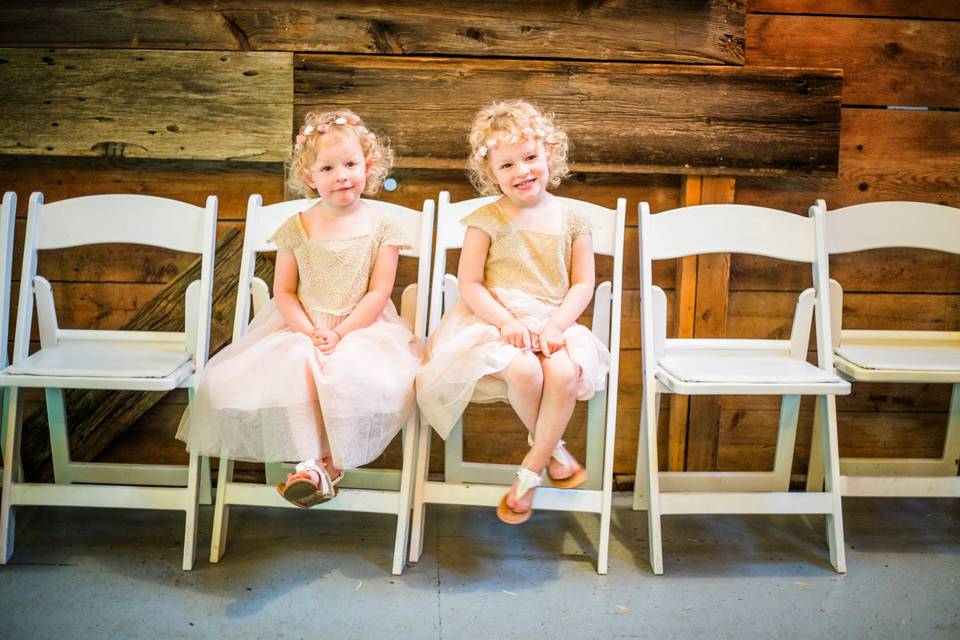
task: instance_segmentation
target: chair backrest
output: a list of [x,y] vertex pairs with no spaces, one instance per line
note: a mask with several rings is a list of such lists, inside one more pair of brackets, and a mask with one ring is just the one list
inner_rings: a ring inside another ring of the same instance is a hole
[[185,348],[194,354],[196,369],[201,369],[207,358],[209,344],[217,206],[217,198],[209,195],[204,208],[172,199],[132,194],[93,195],[67,199],[51,203],[44,203],[43,194],[35,191],[29,199],[27,227],[24,240],[23,261],[15,337],[14,362],[27,357],[33,313],[33,296],[36,284],[47,284],[37,273],[37,251],[106,243],[141,244],[201,255],[201,275],[198,286],[191,285],[186,306],[188,311],[184,336]]
[[[892,201],[860,204],[832,210],[826,215],[828,254],[838,254],[880,248],[904,247],[937,250],[950,253],[960,254],[960,209],[943,205],[918,202]],[[826,202],[821,199],[815,205],[827,212]]]
[[5,192],[0,208],[0,345],[2,345],[2,354],[0,354],[0,369],[8,366],[8,359],[9,317],[12,285],[11,281],[12,275],[13,252],[16,206],[17,199],[15,192]]
[[[445,309],[449,307],[455,299],[453,290],[447,290],[445,299],[445,282],[447,278],[446,251],[462,248],[466,227],[459,221],[474,211],[497,200],[499,196],[485,196],[452,203],[449,192],[443,190],[438,197],[437,222],[437,236],[431,284],[430,317],[429,327],[432,332],[439,323]],[[619,198],[615,209],[608,209],[592,203],[571,198],[559,197],[561,201],[580,212],[589,216],[593,227],[593,242],[595,254],[614,257],[613,288],[615,294],[612,299],[617,306],[617,315],[610,319],[617,323],[617,336],[619,336],[619,307],[622,289],[622,251],[625,222],[626,200]],[[609,336],[604,341],[609,347]]]
[[[311,207],[316,199],[299,199],[263,206],[261,194],[252,194],[248,200],[243,252],[241,262],[233,336],[234,342],[245,334],[250,320],[251,302],[254,315],[270,298],[268,284],[255,276],[256,257],[258,253],[275,252],[278,248],[268,240],[288,218]],[[419,211],[391,203],[364,199],[365,203],[390,218],[399,225],[413,248],[400,250],[401,255],[417,259],[417,283],[404,290],[404,301],[411,295],[415,295],[411,314],[409,308],[401,308],[401,312],[413,326],[414,334],[422,339],[426,336],[428,288],[435,201],[429,199],[424,201],[423,209]]]
[[652,215],[646,202],[639,204],[641,292],[641,306],[643,334],[643,347],[652,359],[662,350],[656,348],[654,318],[656,301],[652,279],[652,261],[708,253],[744,253],[812,264],[813,281],[817,303],[815,308],[818,340],[818,363],[826,370],[833,368],[829,348],[831,344],[829,278],[826,248],[826,226],[823,211],[812,206],[808,217],[768,208],[734,204],[701,205],[679,208]]

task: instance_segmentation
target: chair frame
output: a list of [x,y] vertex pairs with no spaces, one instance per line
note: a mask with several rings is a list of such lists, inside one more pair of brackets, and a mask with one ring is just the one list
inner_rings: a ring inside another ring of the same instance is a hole
[[[11,293],[11,281],[13,266],[13,255],[17,198],[16,192],[5,192],[0,208],[0,343],[3,347],[0,357],[0,371],[8,366],[8,351],[7,347],[9,336],[9,320]],[[2,414],[0,414],[0,460],[5,445],[7,426],[7,412],[9,400],[9,388],[2,388]]]
[[[864,330],[842,329],[842,287],[836,280],[830,280],[834,360],[839,375],[852,383],[883,382],[903,384],[939,383],[953,385],[942,455],[936,458],[839,458],[841,490],[844,496],[905,497],[960,497],[960,479],[957,475],[960,456],[960,368],[943,371],[926,371],[864,368],[836,353],[843,345],[917,347],[960,346],[960,331]],[[828,213],[825,201],[820,198],[814,206],[825,213],[827,224],[830,255],[882,248],[908,247],[960,254],[960,209],[941,205],[916,202],[876,202],[840,208]],[[823,465],[821,453],[811,447],[806,490],[816,490],[823,485]],[[821,428],[815,418],[814,437],[818,437]],[[909,225],[903,225],[902,220],[911,220]]]
[[[661,516],[676,514],[737,514],[814,513],[827,515],[827,535],[831,562],[839,574],[845,572],[841,505],[839,489],[835,394],[849,393],[849,384],[838,379],[834,382],[789,381],[764,383],[683,381],[660,367],[661,358],[672,354],[737,358],[767,356],[805,361],[812,314],[816,319],[819,370],[833,375],[832,360],[825,345],[830,343],[829,296],[817,294],[827,291],[828,274],[823,215],[805,218],[777,210],[743,205],[701,205],[681,208],[651,216],[647,202],[639,203],[643,379],[643,396],[634,507],[648,510],[650,562],[654,574],[663,574]],[[806,262],[812,265],[814,288],[800,295],[790,340],[714,339],[666,339],[666,296],[652,281],[652,261],[713,252],[758,254],[781,259]],[[782,395],[776,459],[773,472],[659,472],[657,444],[660,396],[666,392],[690,395]],[[801,395],[816,395],[827,424],[823,444],[828,462],[827,489],[822,493],[789,492],[789,472],[792,461]],[[641,493],[644,480],[647,492]]]
[[[346,470],[337,499],[314,506],[313,510],[346,511],[392,514],[397,517],[392,573],[399,576],[403,571],[408,541],[416,439],[420,411],[416,409],[402,431],[402,470],[372,469]],[[316,200],[305,199],[289,201],[263,206],[261,195],[255,194],[249,197],[233,334],[234,342],[245,335],[250,319],[251,304],[254,311],[259,311],[270,299],[269,286],[254,274],[257,252],[276,252],[276,246],[267,240],[287,218],[310,207]],[[435,201],[427,199],[421,211],[381,201],[364,200],[370,205],[397,218],[416,245],[414,249],[401,251],[401,255],[418,259],[418,282],[407,286],[402,293],[401,314],[412,323],[415,337],[422,343],[426,332],[429,272]],[[220,459],[210,557],[212,563],[219,562],[226,550],[230,505],[297,508],[279,496],[274,485],[284,480],[292,465],[277,463],[267,463],[265,484],[233,481],[234,463],[223,450]]]
[[[0,564],[9,561],[14,547],[14,505],[35,505],[138,508],[184,511],[186,515],[182,569],[189,570],[194,565],[198,501],[201,488],[209,502],[209,462],[190,455],[188,465],[84,463],[70,461],[63,388],[162,391],[186,387],[189,398],[208,357],[217,211],[217,198],[209,195],[204,208],[160,197],[137,195],[106,195],[86,196],[45,204],[42,193],[34,192],[29,200],[12,367],[28,359],[35,300],[42,350],[73,346],[125,349],[144,349],[154,352],[185,352],[191,358],[165,377],[103,377],[91,375],[33,375],[0,371],[0,383],[9,397],[5,414],[7,429],[4,448],[3,503],[0,507]],[[185,330],[181,332],[81,330],[59,329],[50,283],[37,273],[38,250],[117,242],[141,244],[200,254],[202,262],[200,280],[192,282],[187,291]],[[20,476],[20,446],[24,388],[43,388],[45,392],[55,482],[51,483],[24,483]]]
[[[623,243],[627,200],[619,198],[615,209],[607,209],[595,204],[568,198],[560,198],[571,206],[590,215],[597,228],[594,233],[594,255],[610,255],[614,260],[612,281],[601,282],[595,289],[592,331],[610,350],[611,360],[606,391],[598,391],[588,403],[586,468],[590,479],[582,489],[566,490],[545,486],[536,489],[533,509],[598,513],[601,519],[597,566],[598,573],[607,574],[613,476],[613,459],[616,425],[622,286]],[[496,507],[505,489],[515,480],[516,465],[468,462],[463,460],[462,417],[444,442],[444,482],[428,480],[432,427],[421,424],[417,454],[410,550],[410,563],[418,562],[422,553],[426,504],[449,504]],[[466,227],[458,222],[473,210],[497,200],[496,195],[451,203],[449,191],[442,191],[439,196],[437,231],[431,286],[430,332],[435,331],[443,314],[459,297],[456,277],[446,273],[446,251],[462,247]]]

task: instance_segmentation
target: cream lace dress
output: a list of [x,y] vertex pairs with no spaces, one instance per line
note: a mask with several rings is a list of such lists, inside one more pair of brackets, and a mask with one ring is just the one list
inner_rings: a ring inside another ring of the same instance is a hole
[[[573,240],[591,232],[589,218],[565,207],[561,234],[551,234],[515,228],[498,204],[494,203],[477,210],[463,219],[462,223],[479,229],[490,236],[483,283],[497,300],[533,333],[538,334],[569,291]],[[469,402],[507,402],[506,383],[490,375],[504,369],[521,350],[503,341],[498,328],[484,321],[460,299],[447,312],[428,342],[423,364],[417,374],[417,398],[423,416],[443,438],[447,437]],[[578,400],[587,400],[604,387],[610,359],[609,351],[585,326],[575,323],[564,332],[566,352],[581,370],[576,393]]]
[[[298,461],[331,455],[337,468],[353,468],[367,463],[379,456],[412,412],[415,399],[413,383],[420,360],[414,336],[391,302],[370,326],[347,333],[328,356],[315,348],[310,337],[289,329],[272,301],[255,316],[245,336],[213,357],[204,371],[191,409],[184,414],[177,434],[191,452],[218,457],[223,447],[231,459],[253,461]],[[382,245],[408,247],[398,227],[388,218],[379,218],[372,233],[349,239],[309,240],[298,213],[287,220],[270,240],[295,254],[299,272],[298,299],[311,320],[332,329],[346,318],[366,293],[377,252]]]

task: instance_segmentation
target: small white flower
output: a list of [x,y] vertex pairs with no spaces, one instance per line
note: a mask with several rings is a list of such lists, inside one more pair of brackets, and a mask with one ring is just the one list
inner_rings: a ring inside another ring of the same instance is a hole
[[313,133],[315,128],[311,125],[307,125],[304,129],[304,133],[305,135],[309,135]]
[[478,150],[476,154],[481,159],[486,157],[487,153],[487,147],[484,146],[479,149]]
[[335,119],[334,124],[339,125],[343,125],[347,124],[347,119],[343,117],[339,117]]

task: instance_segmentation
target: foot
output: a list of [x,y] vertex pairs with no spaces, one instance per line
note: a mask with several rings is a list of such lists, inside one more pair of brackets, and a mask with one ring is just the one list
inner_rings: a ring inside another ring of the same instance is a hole
[[[552,456],[548,464],[548,474],[551,481],[558,481],[565,480],[570,478],[580,471],[583,467],[565,448],[562,442],[557,445],[557,449],[562,449],[563,453],[559,456]],[[562,461],[558,458],[562,456]]]
[[540,485],[541,481],[540,473],[522,466],[517,471],[518,478],[508,493],[503,496],[497,507],[497,515],[504,523],[513,525],[522,524],[530,518],[533,512],[532,504],[536,487]]

